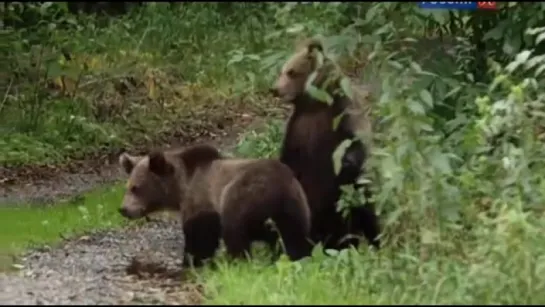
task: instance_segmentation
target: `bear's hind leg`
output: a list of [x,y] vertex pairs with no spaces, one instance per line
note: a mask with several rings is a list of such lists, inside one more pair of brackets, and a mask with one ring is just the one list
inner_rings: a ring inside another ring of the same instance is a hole
[[372,198],[372,193],[368,186],[362,185],[356,185],[355,187],[358,189],[363,188],[363,191],[366,202],[364,206],[356,207],[351,210],[351,222],[350,229],[356,232],[363,233],[370,245],[374,246],[375,248],[380,249],[380,240],[378,237],[380,234],[380,228],[379,219],[375,212],[374,205]]
[[342,215],[342,213],[331,210],[326,214],[323,215],[329,217],[327,220],[322,223],[324,228],[327,235],[327,239],[323,241],[324,251],[329,249],[338,250],[342,250],[348,248],[353,247],[357,248],[360,242],[360,238],[351,233],[352,217],[350,216],[346,220]]
[[237,258],[242,259],[251,256],[251,239],[249,233],[244,229],[244,225],[229,224],[222,227],[223,238],[228,254],[233,258]]
[[352,228],[359,232],[363,232],[363,234],[366,238],[369,244],[373,246],[378,249],[380,249],[380,240],[378,237],[380,233],[380,228],[378,218],[373,210],[367,207],[361,207],[353,209],[351,213],[353,214],[352,221]]
[[282,252],[279,246],[279,235],[275,228],[275,226],[270,223],[266,222],[265,223],[257,225],[250,230],[251,240],[252,242],[257,241],[263,242],[267,244],[271,253],[271,258],[274,263]]
[[[372,198],[373,194],[369,186],[363,185],[363,193],[366,201],[365,206],[357,208],[355,214],[358,218],[356,223],[358,228],[362,230],[365,237],[369,243],[378,249],[380,249],[380,240],[378,237],[380,234],[380,224],[379,219],[375,211],[375,205]],[[358,184],[355,188],[359,188]]]
[[311,255],[312,249],[312,245],[309,240],[309,230],[307,218],[300,208],[301,208],[300,203],[292,201],[289,201],[284,204],[285,211],[278,215],[273,219],[281,235],[286,254],[287,254],[291,261],[296,261],[300,259]]
[[277,219],[276,223],[281,235],[285,251],[288,256],[292,261],[296,261],[300,259],[311,255],[312,246],[308,240],[305,231],[299,226],[293,223],[292,221],[283,219]]

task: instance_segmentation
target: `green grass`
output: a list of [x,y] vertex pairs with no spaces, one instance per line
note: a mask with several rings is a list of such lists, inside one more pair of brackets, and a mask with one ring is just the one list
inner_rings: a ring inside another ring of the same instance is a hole
[[[385,248],[380,253],[366,252],[358,253],[352,250],[343,251],[334,257],[327,258],[318,254],[315,258],[295,263],[281,261],[273,265],[262,264],[257,261],[249,263],[230,263],[221,260],[216,270],[207,270],[200,274],[200,281],[205,284],[207,304],[280,305],[314,304],[355,305],[398,305],[437,304],[441,305],[464,304],[545,304],[545,283],[539,274],[544,272],[538,260],[543,247],[525,251],[526,255],[522,257],[515,250],[498,258],[491,248],[489,256],[475,252],[470,259],[460,258],[461,254],[438,256],[428,260],[422,260],[416,246],[408,246],[404,249]],[[481,243],[491,247],[484,239]]]
[[63,203],[41,208],[26,206],[0,208],[0,251],[9,254],[18,253],[26,248],[34,245],[51,244],[57,242],[62,238],[77,235],[92,230],[120,227],[125,224],[125,220],[117,211],[121,202],[124,186],[120,184],[111,187],[101,188]]

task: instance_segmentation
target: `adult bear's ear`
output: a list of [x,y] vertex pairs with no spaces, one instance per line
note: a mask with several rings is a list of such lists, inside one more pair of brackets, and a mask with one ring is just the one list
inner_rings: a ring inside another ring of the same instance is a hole
[[167,161],[163,152],[157,151],[155,151],[149,154],[149,170],[154,173],[160,176],[166,176],[170,175],[175,172],[174,171],[174,167],[171,163]]
[[119,157],[119,163],[121,167],[127,174],[131,173],[135,165],[139,162],[142,157],[138,156],[131,156],[130,154],[126,153],[122,153]]

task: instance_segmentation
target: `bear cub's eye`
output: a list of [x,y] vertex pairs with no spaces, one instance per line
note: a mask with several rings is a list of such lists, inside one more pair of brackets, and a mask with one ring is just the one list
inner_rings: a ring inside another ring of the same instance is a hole
[[297,74],[295,71],[296,70],[290,69],[287,71],[287,75],[291,78],[295,78]]
[[130,192],[134,194],[138,194],[140,190],[140,187],[136,186],[132,186],[130,189]]

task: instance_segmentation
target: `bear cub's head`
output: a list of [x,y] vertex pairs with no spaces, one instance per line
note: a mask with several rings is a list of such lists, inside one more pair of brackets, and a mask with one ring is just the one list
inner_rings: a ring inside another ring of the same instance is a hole
[[312,85],[326,91],[331,95],[336,95],[339,88],[339,83],[343,77],[343,73],[336,63],[325,55],[322,43],[317,39],[311,38],[302,42],[293,54],[284,65],[274,85],[270,90],[273,96],[280,98],[285,102],[296,103],[306,92],[306,86],[312,74],[316,73],[312,80]]
[[144,156],[132,156],[126,153],[121,154],[119,158],[119,163],[122,168],[129,176],[127,183],[126,190],[119,213],[125,217],[131,219],[141,218],[149,214],[160,210],[171,209],[175,209],[178,205],[178,199],[180,195],[179,175],[178,177],[179,168],[172,157],[165,155],[165,153],[156,151]]
[[286,102],[292,102],[305,93],[305,89],[307,81],[310,75],[318,69],[318,53],[323,54],[323,47],[321,42],[316,39],[308,39],[303,42],[295,52],[282,67],[280,74],[271,90],[272,95],[279,98]]

